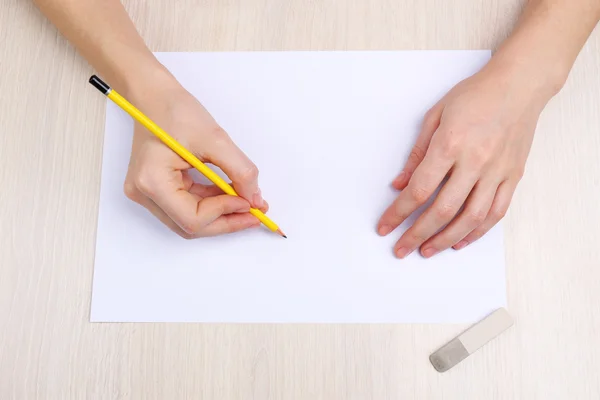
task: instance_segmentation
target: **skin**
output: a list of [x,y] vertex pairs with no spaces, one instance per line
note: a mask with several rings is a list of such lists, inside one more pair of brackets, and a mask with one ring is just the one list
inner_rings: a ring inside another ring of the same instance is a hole
[[[600,0],[530,0],[527,5],[515,30],[480,72],[458,84],[426,114],[421,132],[403,169],[392,184],[401,193],[383,214],[376,228],[381,235],[389,235],[412,213],[431,198],[437,188],[442,186],[432,204],[400,238],[393,249],[400,259],[417,249],[427,258],[451,247],[458,250],[480,238],[505,215],[516,187],[523,174],[539,115],[547,103],[562,87],[578,53],[600,18]],[[230,178],[240,197],[227,196],[214,187],[195,184],[188,174],[190,166],[143,128],[136,124],[129,168],[124,185],[125,195],[147,209],[175,232],[187,239],[233,232],[259,226],[259,222],[247,212],[251,206],[267,211],[268,205],[261,196],[258,181],[258,169],[235,144],[204,108],[155,58],[141,39],[119,0],[35,0],[36,4],[88,61],[110,84],[202,160],[219,166]]]
[[393,186],[402,192],[384,213],[378,224],[379,235],[388,235],[420,206],[429,200],[440,185],[440,190],[433,202],[409,229],[404,232],[393,248],[397,257],[403,258],[418,248],[424,257],[431,257],[451,247],[460,250],[481,237],[503,218],[507,211],[514,192],[523,174],[539,116],[546,104],[562,87],[578,54],[600,17],[600,0],[539,0],[529,2],[513,34],[505,41],[482,71],[458,84],[426,114],[421,132],[403,169],[394,181]]
[[129,167],[124,186],[125,194],[132,200],[143,206],[175,232],[185,238],[194,238],[229,233],[260,226],[259,221],[248,212],[251,206],[267,211],[268,205],[262,197],[258,184],[258,169],[235,144],[201,104],[159,63],[140,37],[119,0],[39,0],[35,3],[108,83],[191,151],[202,161],[216,164],[228,175],[240,197],[228,196],[215,187],[195,184],[189,176],[190,166],[143,127],[136,123]]

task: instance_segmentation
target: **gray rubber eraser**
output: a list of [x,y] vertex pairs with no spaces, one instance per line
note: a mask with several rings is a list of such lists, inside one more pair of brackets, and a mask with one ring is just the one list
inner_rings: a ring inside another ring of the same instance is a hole
[[513,325],[513,320],[504,308],[500,308],[495,311],[479,322],[472,326],[460,335],[430,355],[430,361],[434,367],[439,372],[444,372],[450,369],[472,354],[488,342],[509,328]]

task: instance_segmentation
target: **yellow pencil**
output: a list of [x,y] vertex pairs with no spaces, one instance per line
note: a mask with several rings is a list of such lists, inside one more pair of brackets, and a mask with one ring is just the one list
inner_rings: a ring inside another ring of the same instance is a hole
[[[186,161],[227,194],[234,196],[239,196],[230,185],[183,146],[179,143],[139,110],[103,81],[94,74],[89,80],[90,83],[156,136],[166,145]],[[276,232],[286,239],[287,237],[272,220],[267,217],[264,213],[257,209],[251,208],[249,212],[258,219],[268,228],[272,231]]]

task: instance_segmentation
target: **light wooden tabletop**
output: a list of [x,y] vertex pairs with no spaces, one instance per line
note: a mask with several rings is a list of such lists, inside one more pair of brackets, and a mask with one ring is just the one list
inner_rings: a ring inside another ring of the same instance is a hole
[[[449,372],[438,375],[427,361],[430,353],[465,328],[453,325],[216,325],[190,324],[90,324],[89,317],[105,107],[105,100],[86,83],[92,70],[27,0],[5,0],[0,3],[0,359],[0,399],[442,399],[600,399],[600,41],[597,31],[583,50],[564,90],[549,104],[540,121],[525,176],[517,192],[505,224],[509,310],[517,322],[513,328]],[[130,1],[125,5],[152,51],[267,50],[481,49],[494,47],[508,34],[521,8],[520,0],[394,1],[274,0]]]

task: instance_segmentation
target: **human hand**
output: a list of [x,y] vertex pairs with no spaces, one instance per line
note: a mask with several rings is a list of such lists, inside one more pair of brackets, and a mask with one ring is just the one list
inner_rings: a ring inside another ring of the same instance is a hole
[[536,90],[531,90],[526,81],[489,67],[458,84],[425,115],[422,128],[403,170],[392,183],[401,192],[391,206],[385,211],[378,224],[378,234],[386,235],[396,228],[419,207],[428,201],[440,184],[447,178],[433,202],[395,244],[394,253],[401,259],[420,247],[423,257],[430,257],[450,247],[459,250],[483,236],[505,215],[516,187],[522,176],[539,115],[548,99]]
[[266,212],[269,206],[262,198],[258,183],[258,169],[236,145],[199,102],[175,81],[161,87],[160,93],[145,93],[132,99],[142,111],[202,161],[217,165],[229,176],[239,197],[225,195],[217,186],[195,183],[189,173],[190,165],[141,125],[136,123],[129,167],[124,186],[127,197],[145,208],[176,233],[185,238],[194,238],[234,232],[259,226],[260,222],[248,212],[252,206]]

